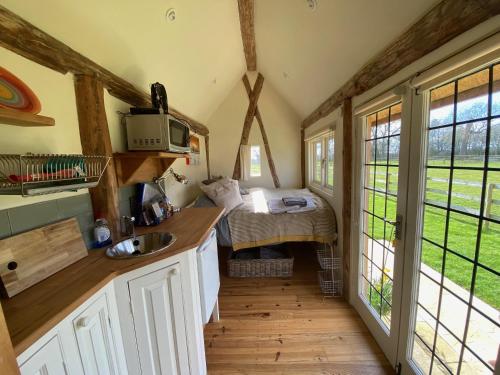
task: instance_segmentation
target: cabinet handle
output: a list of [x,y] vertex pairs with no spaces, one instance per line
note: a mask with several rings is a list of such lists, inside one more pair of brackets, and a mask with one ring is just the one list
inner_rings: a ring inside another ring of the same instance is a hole
[[174,269],[170,270],[169,274],[171,275],[169,276],[175,276],[179,274],[179,272],[177,268],[172,268]]
[[88,326],[90,322],[90,319],[86,317],[83,317],[78,320],[76,324],[77,326],[78,327],[83,328]]

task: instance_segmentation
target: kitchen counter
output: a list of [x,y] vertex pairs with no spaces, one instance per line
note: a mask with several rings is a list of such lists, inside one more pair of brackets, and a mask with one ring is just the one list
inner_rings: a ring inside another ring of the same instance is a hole
[[187,208],[168,219],[158,226],[145,228],[137,228],[137,234],[159,231],[171,232],[175,234],[177,239],[167,250],[158,254],[144,257],[124,260],[111,259],[105,256],[105,249],[90,250],[88,256],[13,297],[8,299],[0,299],[10,335],[16,354],[20,354],[46,333],[97,291],[117,276],[199,246],[205,239],[212,228],[222,216],[224,209],[216,207],[208,208]]

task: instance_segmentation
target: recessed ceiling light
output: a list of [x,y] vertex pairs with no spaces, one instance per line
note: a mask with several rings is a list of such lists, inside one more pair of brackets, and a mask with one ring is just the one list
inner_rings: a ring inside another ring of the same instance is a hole
[[166,17],[167,21],[168,21],[172,22],[176,20],[176,12],[174,8],[171,8],[166,11]]
[[317,6],[318,0],[306,0],[308,8],[312,11],[314,11],[315,10]]

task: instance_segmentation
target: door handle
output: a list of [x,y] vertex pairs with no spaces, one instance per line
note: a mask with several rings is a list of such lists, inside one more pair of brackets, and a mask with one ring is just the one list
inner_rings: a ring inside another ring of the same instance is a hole
[[396,220],[394,221],[389,221],[387,222],[395,227],[395,240],[401,240],[402,238],[402,225],[403,217],[401,214],[397,214],[396,216]]

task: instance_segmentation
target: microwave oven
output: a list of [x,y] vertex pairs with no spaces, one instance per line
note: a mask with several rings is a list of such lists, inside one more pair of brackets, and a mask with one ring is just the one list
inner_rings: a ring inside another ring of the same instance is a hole
[[138,115],[130,115],[126,116],[126,125],[128,149],[133,150],[163,151],[183,153],[188,153],[190,150],[190,137],[189,126],[184,122],[168,114],[142,114]]

